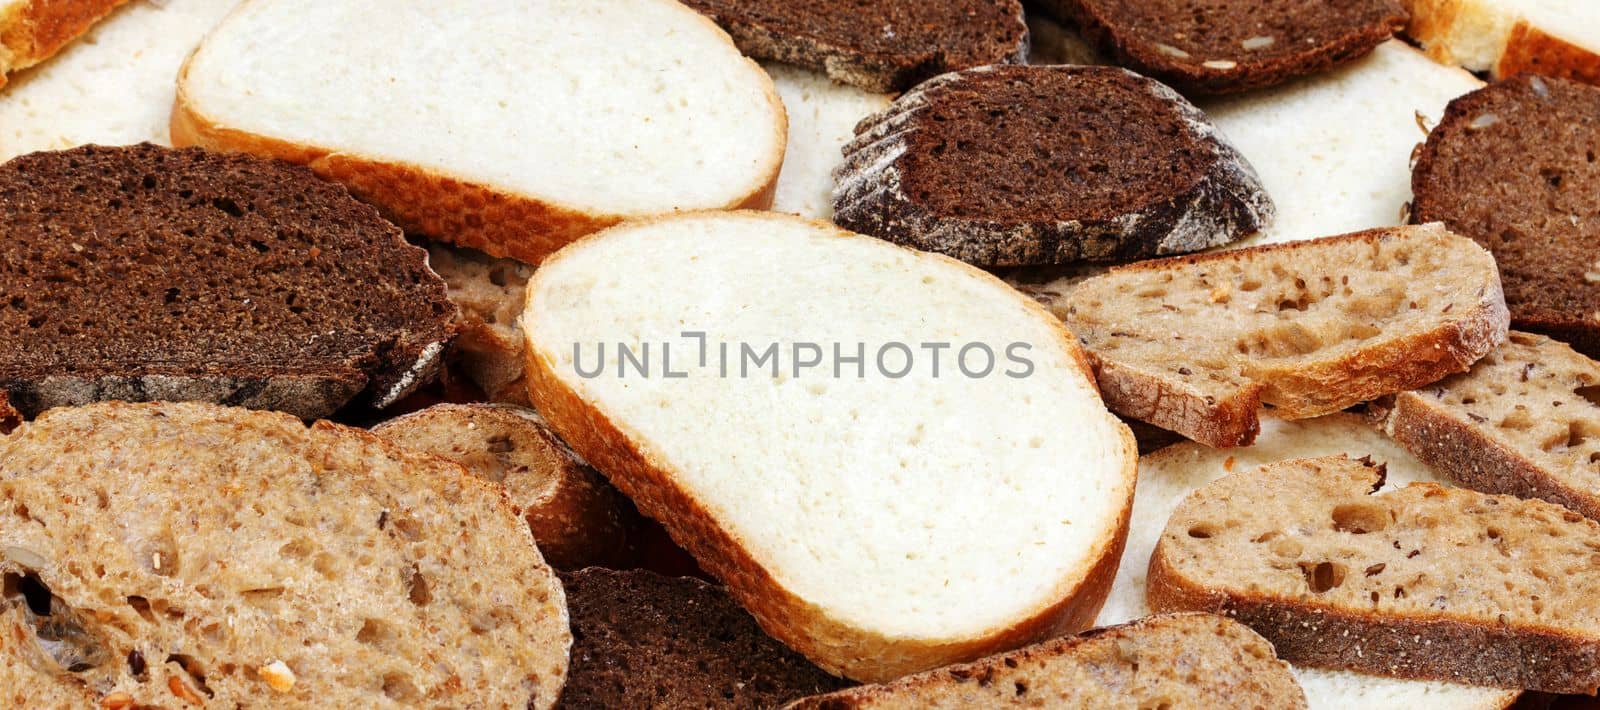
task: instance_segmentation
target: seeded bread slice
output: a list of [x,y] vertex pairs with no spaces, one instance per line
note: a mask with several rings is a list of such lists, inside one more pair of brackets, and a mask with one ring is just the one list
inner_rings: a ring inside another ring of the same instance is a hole
[[981,267],[1117,260],[1191,252],[1232,241],[1261,229],[1272,218],[1273,208],[1253,170],[1198,109],[1158,82],[1112,67],[1058,66],[995,66],[944,75],[919,86],[856,127],[856,138],[844,147],[845,160],[835,173],[834,220],[841,226],[915,248],[942,253]]
[[1186,709],[1237,707],[1296,709],[1307,707],[1305,696],[1284,662],[1277,658],[1271,645],[1253,631],[1229,619],[1208,614],[1174,614],[1157,616],[1039,644],[977,661],[913,675],[881,685],[853,688],[792,703],[787,710],[817,710],[1023,707],[1096,708],[1124,707]]
[[371,432],[392,443],[458,463],[474,476],[504,486],[514,510],[524,517],[544,557],[556,569],[576,569],[592,565],[620,565],[626,561],[627,539],[633,516],[632,506],[549,429],[535,411],[511,405],[477,404],[439,404],[378,424]]
[[1600,196],[1600,88],[1567,80],[1525,76],[1506,80],[1456,99],[1429,137],[1415,166],[1413,220],[1443,222],[1454,231],[1472,238],[1496,255],[1514,327],[1550,335],[1593,357],[1600,357]]
[[1040,0],[1037,7],[1059,18],[1069,20],[1103,52],[1125,66],[1162,81],[1187,94],[1221,94],[1276,85],[1299,76],[1320,72],[1363,56],[1402,27],[1408,17],[1397,0],[1357,0],[1346,2],[1269,3],[1226,0]]
[[400,230],[346,192],[299,167],[254,157],[143,145],[117,148],[89,147],[27,155],[0,166],[0,304],[0,388],[9,392],[13,406],[30,416],[50,407],[104,400],[195,400],[285,411],[308,419],[327,415],[363,391],[376,407],[387,406],[433,376],[453,329],[454,313],[442,282],[428,269],[423,251],[406,243]]
[[452,362],[492,401],[523,405],[528,404],[523,362],[523,338],[519,321],[525,297],[525,287],[534,267],[513,259],[495,258],[476,250],[431,242],[428,246],[429,265],[445,282],[450,300],[458,306],[460,333],[451,348]]
[[127,0],[0,0],[0,88],[6,84],[8,75],[39,63],[49,58]]
[[1528,73],[1571,78],[1600,84],[1600,6],[1586,0],[1403,0],[1411,14],[1406,30],[1435,60],[1503,78]]
[[1264,635],[1290,663],[1394,676],[1593,695],[1600,681],[1600,581],[1588,572],[1600,547],[1600,524],[1557,505],[1423,483],[1373,495],[1383,482],[1384,468],[1367,460],[1332,457],[1287,461],[1229,476],[1196,491],[1176,509],[1150,561],[1148,597],[1154,609],[1208,611],[1233,616]]
[[1421,386],[1466,369],[1506,338],[1507,315],[1493,258],[1479,246],[1434,224],[1133,264],[1084,281],[1068,294],[1064,320],[1090,351],[1103,395],[1114,410],[1216,447],[1247,445],[1259,430],[1259,411],[1265,404],[1278,417],[1297,419],[1323,415],[1387,394]]
[[686,0],[685,4],[708,15],[728,31],[739,48],[753,58],[789,63],[825,73],[829,78],[873,92],[900,92],[938,74],[984,65],[1025,62],[1028,48],[1028,32],[1020,0],[937,0],[926,2],[864,2],[767,0]]
[[552,707],[566,673],[570,636],[561,586],[500,491],[441,459],[406,452],[362,431],[324,422],[308,427],[290,416],[211,405],[107,403],[53,410],[0,441],[0,704],[17,708],[273,707],[277,708]]

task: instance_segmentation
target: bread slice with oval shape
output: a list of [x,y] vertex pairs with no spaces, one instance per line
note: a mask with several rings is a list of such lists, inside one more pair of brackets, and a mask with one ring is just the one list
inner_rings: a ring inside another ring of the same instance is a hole
[[398,1],[374,3],[352,0],[247,0],[208,36],[181,69],[172,121],[173,143],[258,153],[303,163],[378,206],[408,230],[532,263],[577,237],[628,218],[682,210],[769,206],[784,151],[786,117],[771,81],[713,22],[673,0]]
[[872,682],[969,659],[1085,628],[1104,598],[1125,533],[1136,461],[1133,438],[1099,400],[1086,359],[1056,318],[996,278],[947,258],[907,250],[822,223],[773,213],[697,213],[622,225],[577,243],[547,261],[530,280],[524,316],[531,400],[559,434],[697,558],[770,633],[832,672]]

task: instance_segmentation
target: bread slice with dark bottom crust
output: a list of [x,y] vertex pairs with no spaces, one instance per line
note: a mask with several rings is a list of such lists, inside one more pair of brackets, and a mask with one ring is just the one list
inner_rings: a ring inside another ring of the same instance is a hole
[[1078,27],[1085,37],[1118,63],[1162,81],[1189,95],[1223,94],[1276,85],[1299,76],[1321,72],[1363,56],[1404,26],[1409,15],[1396,0],[1343,0],[1339,2],[1244,2],[1236,0],[1036,0],[1039,8]]
[[387,406],[433,376],[453,330],[454,307],[421,250],[406,243],[401,231],[339,186],[319,180],[309,170],[266,159],[144,144],[130,147],[87,147],[22,156],[0,166],[0,383],[17,409],[30,416],[50,407],[104,400],[195,400],[289,412],[303,418],[324,417],[364,391],[375,406]]
[[1198,109],[1164,85],[1119,68],[1077,66],[991,66],[945,75],[920,85],[856,127],[857,137],[844,147],[845,161],[835,172],[834,219],[841,226],[915,248],[942,253],[981,267],[1117,260],[1186,253],[1230,242],[1258,231],[1270,221],[1274,209],[1253,169]]
[[1065,637],[969,663],[925,672],[880,685],[858,687],[790,704],[788,710],[815,710],[1037,707],[1094,708],[1120,707],[1194,709],[1229,707],[1290,709],[1307,707],[1306,697],[1285,663],[1277,658],[1270,643],[1245,626],[1217,615],[1184,613],[1148,617],[1122,625],[1092,630],[1076,637]]
[[727,30],[740,50],[753,58],[788,63],[825,73],[829,78],[874,92],[900,92],[938,74],[984,65],[1023,62],[1027,59],[1028,29],[1020,0],[933,0],[922,2],[866,2],[766,0],[686,0],[685,4],[709,16]]
[[1294,664],[1391,676],[1553,692],[1593,694],[1600,685],[1600,578],[1592,573],[1600,550],[1600,524],[1555,504],[1421,483],[1374,495],[1385,477],[1382,465],[1341,457],[1284,461],[1225,477],[1194,491],[1174,512],[1150,560],[1147,594],[1152,609],[1205,611],[1233,616],[1272,641],[1281,657]]
[[1600,198],[1600,88],[1568,80],[1523,76],[1494,84],[1454,100],[1420,152],[1413,174],[1413,220],[1443,222],[1453,230],[1477,241],[1494,254],[1500,268],[1513,327],[1556,337],[1591,357],[1600,357]]

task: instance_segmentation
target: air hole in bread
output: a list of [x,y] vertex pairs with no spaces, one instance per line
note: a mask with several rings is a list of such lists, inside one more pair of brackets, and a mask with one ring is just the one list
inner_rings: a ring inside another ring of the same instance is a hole
[[408,583],[409,591],[408,597],[412,603],[418,606],[427,606],[432,600],[431,589],[426,579],[417,568],[413,567]]
[[1320,594],[1341,586],[1345,578],[1346,570],[1344,566],[1338,563],[1325,561],[1318,563],[1301,563],[1300,567],[1304,574],[1308,585],[1312,592]]
[[139,596],[129,596],[125,598],[129,606],[133,608],[138,615],[147,622],[154,624],[155,620],[150,603],[145,597]]
[[1533,418],[1528,410],[1519,404],[1513,411],[1501,420],[1500,427],[1513,430],[1525,430],[1532,427],[1534,423]]
[[1577,388],[1574,394],[1595,406],[1600,407],[1600,385],[1590,385]]
[[1385,530],[1390,518],[1384,508],[1378,505],[1363,503],[1351,503],[1337,506],[1332,511],[1333,526],[1336,530],[1358,535]]
[[368,618],[363,623],[356,636],[356,640],[364,644],[381,646],[392,638],[392,634],[387,624],[378,619]]
[[1215,530],[1212,526],[1206,525],[1198,525],[1190,528],[1187,533],[1190,537],[1200,539],[1207,539],[1213,537]]
[[408,704],[421,700],[420,693],[414,684],[406,677],[398,673],[389,673],[382,676],[382,691],[387,697],[396,702]]
[[190,684],[208,697],[214,697],[215,693],[207,686],[203,668],[197,659],[191,656],[183,654],[171,654],[166,658],[166,663],[174,665],[192,680]]
[[69,673],[83,673],[104,665],[110,660],[110,654],[95,627],[58,597],[54,596],[49,587],[35,574],[29,572],[24,574],[8,573],[0,578],[0,593],[7,605],[18,612],[25,630],[29,626],[43,659],[47,659],[57,667],[39,669],[53,676],[63,670]]

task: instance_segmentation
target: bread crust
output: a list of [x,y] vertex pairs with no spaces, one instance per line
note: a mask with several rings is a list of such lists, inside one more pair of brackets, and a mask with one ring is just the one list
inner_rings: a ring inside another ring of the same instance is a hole
[[[1412,14],[1405,33],[1424,45],[1427,55],[1442,63],[1469,65],[1468,69],[1489,71],[1494,78],[1504,78],[1529,73],[1580,80],[1592,84],[1600,84],[1600,55],[1595,48],[1584,48],[1552,34],[1520,17],[1503,20],[1488,15],[1510,12],[1497,3],[1462,0],[1405,0]],[[1461,56],[1455,51],[1454,42],[1480,42],[1484,39],[1459,36],[1484,25],[1507,33],[1504,37],[1490,40],[1499,43],[1494,49],[1499,54],[1486,66],[1473,66],[1475,58]]]
[[128,0],[32,0],[0,19],[0,88],[7,83],[7,74],[35,65],[52,56],[68,43],[86,31],[95,23]]
[[[241,151],[306,165],[321,177],[344,184],[355,197],[376,205],[385,216],[406,230],[499,256],[536,264],[564,245],[632,217],[628,215],[601,212],[564,204],[538,196],[512,193],[492,185],[463,180],[434,169],[267,136],[231,128],[206,115],[189,94],[189,76],[197,50],[186,59],[179,71],[176,97],[170,119],[171,142],[177,147],[196,145],[216,150]],[[787,142],[787,117],[775,88],[769,78],[764,87],[768,103],[777,110],[778,128],[763,178],[721,209],[768,209],[772,204]],[[727,34],[707,17],[682,8],[726,38]],[[762,70],[753,60],[743,59],[758,72]],[[259,0],[243,0],[242,7]]]
[[[635,503],[643,514],[661,522],[675,542],[690,552],[706,571],[727,585],[731,595],[755,617],[763,629],[831,673],[866,682],[879,682],[951,663],[968,661],[1044,639],[1077,632],[1090,626],[1109,593],[1123,549],[1132,508],[1131,496],[1122,503],[1115,530],[1095,542],[1090,565],[1081,574],[1059,581],[1049,602],[1011,625],[973,638],[940,640],[894,638],[842,622],[780,584],[736,537],[718,525],[714,515],[686,488],[679,485],[670,466],[644,444],[633,440],[613,421],[566,384],[529,336],[526,354],[530,399],[554,429]],[[1087,360],[1063,325],[1040,306],[1019,294],[1019,300],[1047,321],[1068,344],[1084,375],[1091,373]],[[1117,426],[1127,464],[1123,474],[1131,484],[1137,473],[1137,446],[1127,426]],[[941,255],[926,256],[958,265],[976,277],[998,281],[996,277]],[[859,238],[828,223],[812,220],[844,237]],[[536,289],[529,287],[529,308],[533,306]]]

